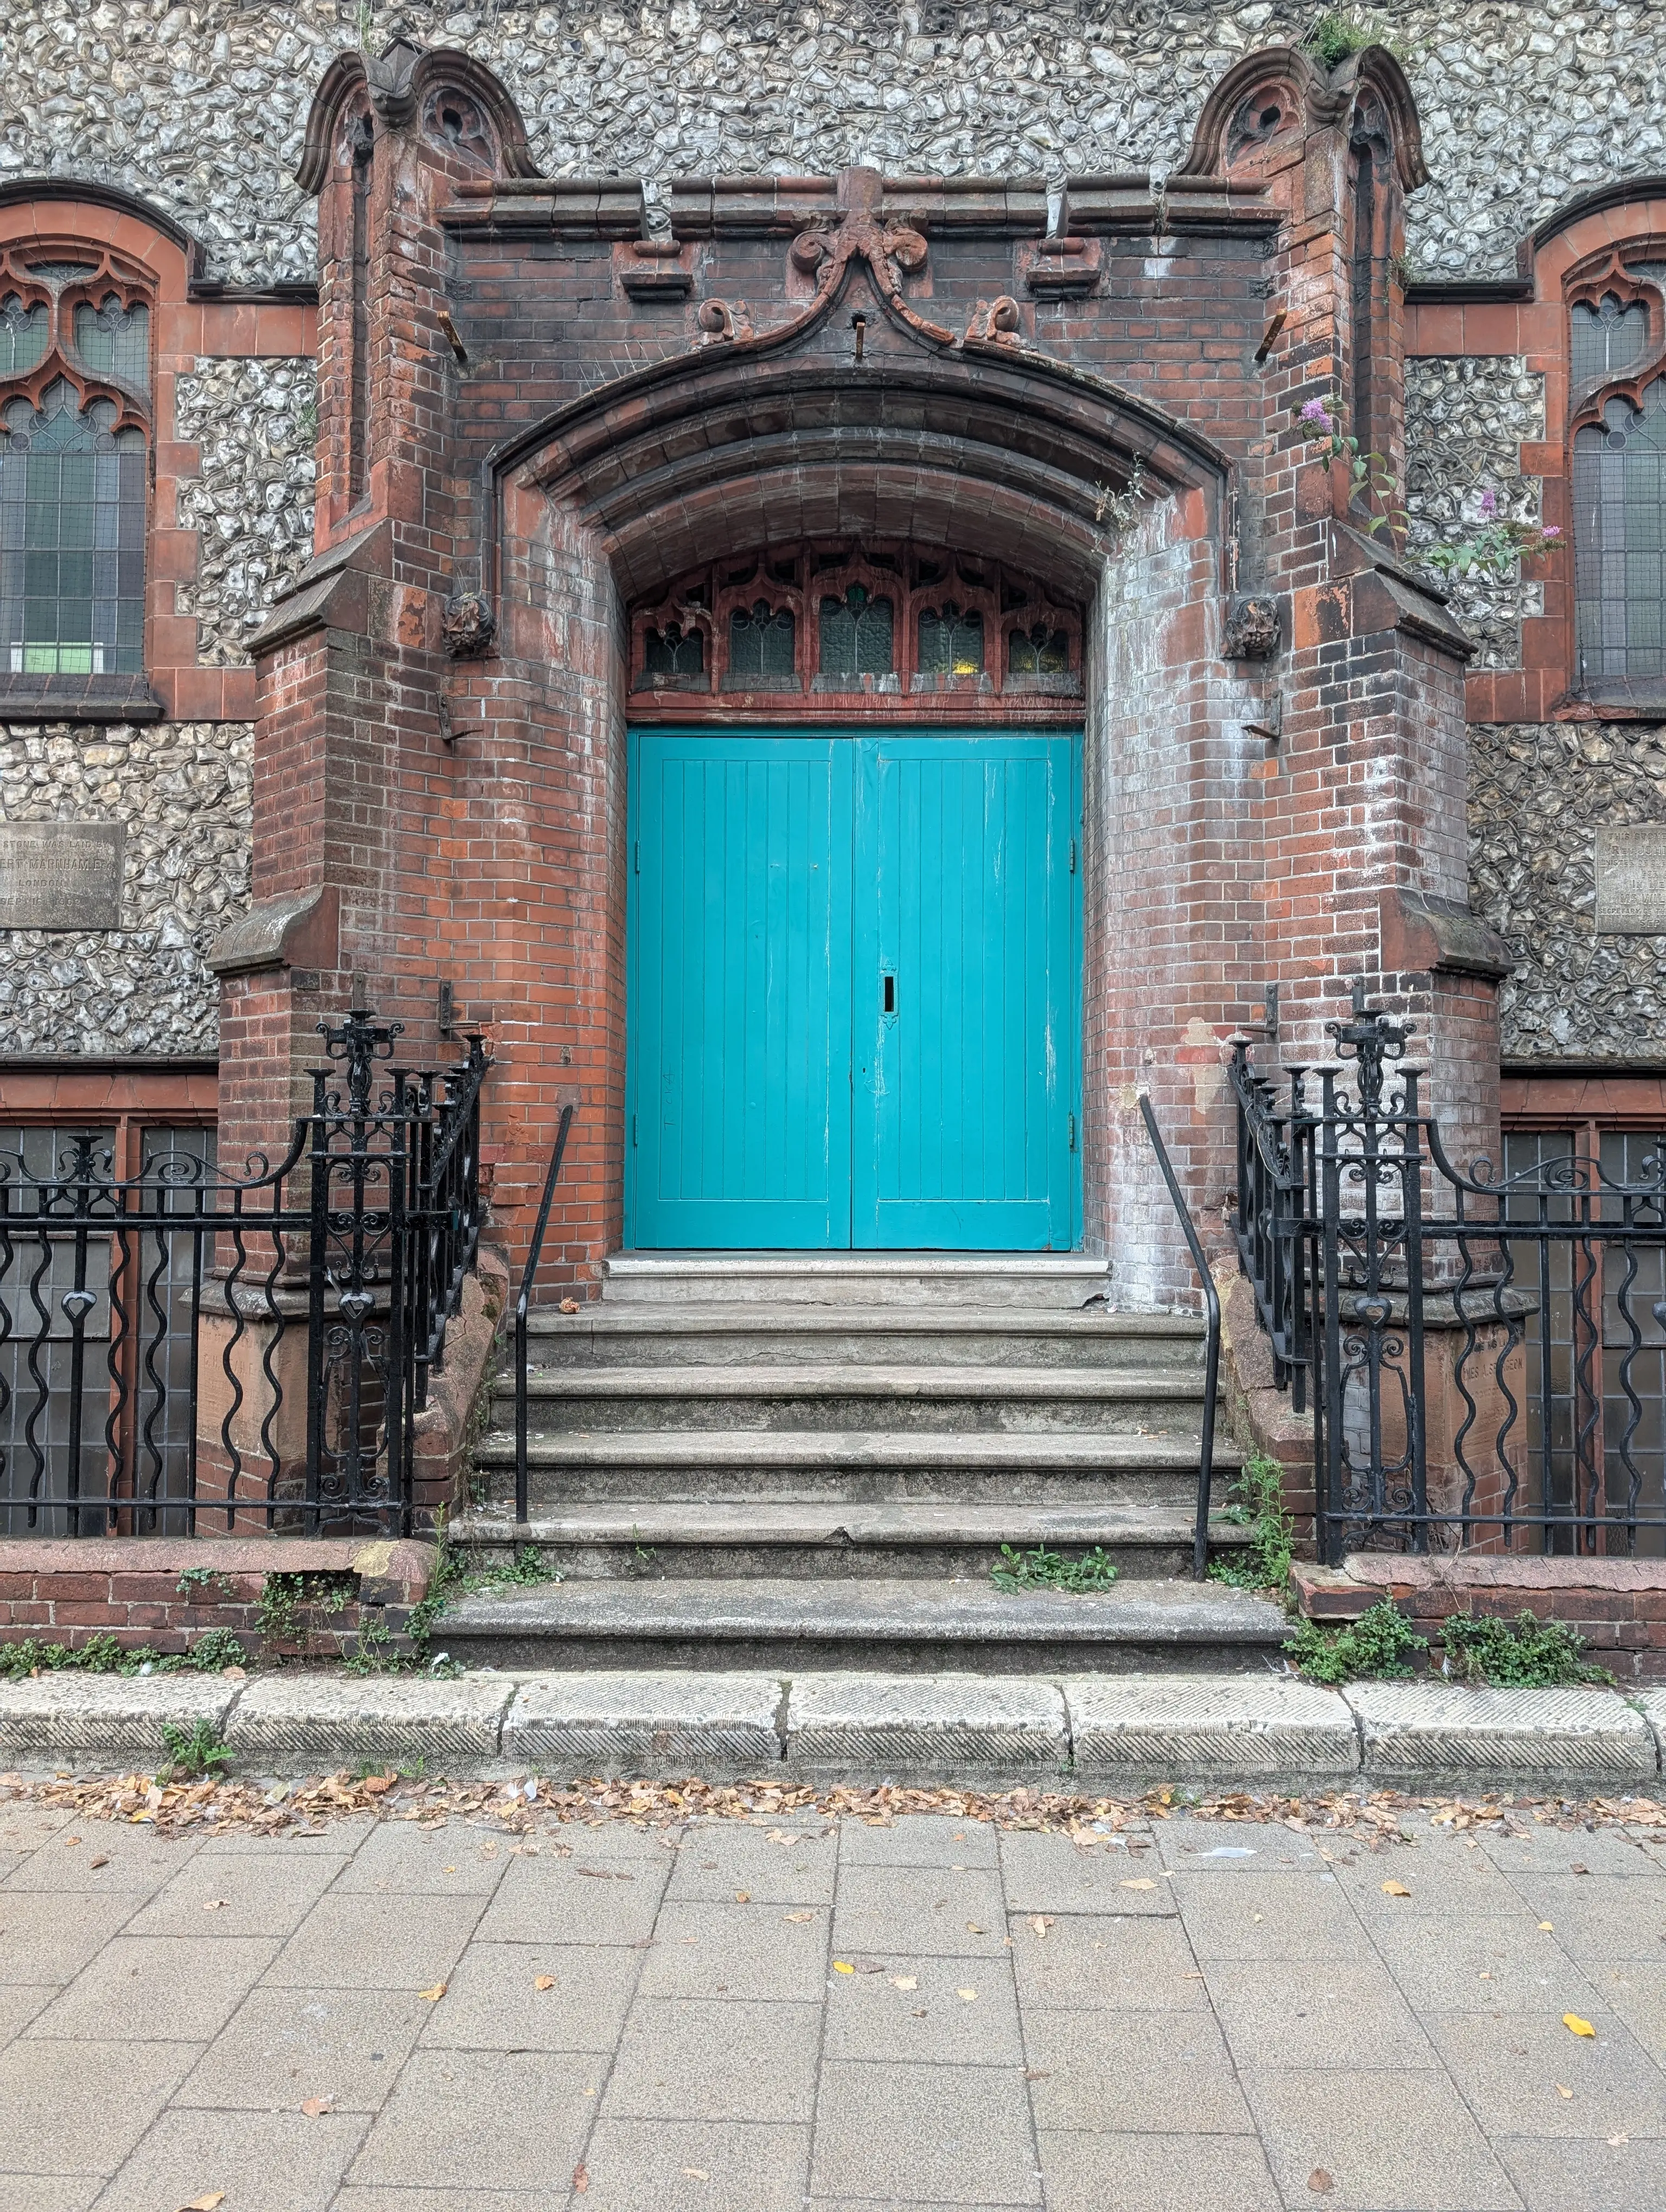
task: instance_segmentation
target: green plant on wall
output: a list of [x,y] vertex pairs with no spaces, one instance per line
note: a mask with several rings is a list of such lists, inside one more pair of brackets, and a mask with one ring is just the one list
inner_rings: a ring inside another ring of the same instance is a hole
[[1334,1686],[1360,1678],[1399,1679],[1411,1674],[1410,1659],[1416,1653],[1426,1651],[1427,1644],[1393,1603],[1384,1599],[1373,1605],[1355,1621],[1330,1627],[1304,1619],[1298,1624],[1295,1634],[1284,1646],[1300,1671],[1316,1681]]
[[1499,1686],[1543,1687],[1584,1684],[1610,1684],[1615,1680],[1609,1671],[1584,1659],[1584,1639],[1565,1623],[1540,1620],[1524,1607],[1514,1620],[1471,1615],[1450,1617],[1444,1622],[1441,1635],[1448,1674],[1463,1680]]

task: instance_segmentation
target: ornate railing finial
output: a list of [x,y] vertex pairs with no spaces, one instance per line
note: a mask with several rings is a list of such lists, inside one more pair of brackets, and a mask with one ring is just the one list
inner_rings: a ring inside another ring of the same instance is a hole
[[346,1064],[349,1111],[357,1116],[370,1114],[370,1087],[374,1063],[391,1059],[395,1039],[404,1031],[403,1023],[376,1024],[371,1009],[356,1009],[349,1012],[344,1022],[337,1026],[322,1019],[317,1026],[325,1040],[325,1049],[329,1060]]
[[1326,1023],[1325,1033],[1335,1042],[1338,1060],[1357,1062],[1359,1105],[1366,1115],[1376,1115],[1381,1109],[1385,1069],[1402,1058],[1414,1024],[1367,1007],[1365,980],[1359,978],[1351,987],[1352,1017],[1345,1021]]

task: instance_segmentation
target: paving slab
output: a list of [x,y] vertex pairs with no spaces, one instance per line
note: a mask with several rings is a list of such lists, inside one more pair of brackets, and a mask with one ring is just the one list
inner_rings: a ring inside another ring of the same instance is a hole
[[970,1674],[896,1676],[837,1672],[793,1675],[787,1698],[787,1764],[794,1773],[835,1778],[881,1777],[903,1782],[1058,1776],[1068,1768],[1069,1746],[1065,1702],[1055,1685],[1034,1678],[994,1678]]
[[204,1721],[222,1735],[243,1686],[222,1676],[185,1673],[156,1676],[100,1676],[60,1672],[0,1684],[0,1757],[9,1763],[104,1765],[131,1761],[152,1767],[167,1758],[161,1729],[168,1723],[189,1732]]
[[447,1680],[299,1673],[252,1680],[232,1711],[226,1736],[240,1764],[263,1772],[285,1774],[349,1766],[368,1760],[410,1765],[420,1759],[433,1772],[468,1771],[500,1757],[502,1723],[515,1689],[513,1681],[487,1674]]
[[761,1673],[666,1673],[576,1670],[544,1674],[519,1684],[503,1725],[503,1757],[560,1780],[599,1777],[673,1778],[693,1773],[712,1780],[740,1778],[778,1765],[782,1753],[777,1723],[785,1690],[780,1678]]
[[1176,1781],[1335,1779],[1353,1776],[1359,1767],[1359,1736],[1352,1711],[1338,1693],[1291,1676],[1129,1674],[1110,1677],[1066,1677],[1061,1686],[1068,1710],[1077,1772],[1084,1777],[1152,1778]]
[[1626,1700],[1642,1715],[1655,1741],[1657,1753],[1663,1771],[1666,1771],[1666,1688],[1627,1689]]
[[1606,1786],[1656,1780],[1659,1766],[1656,1740],[1641,1712],[1613,1692],[1596,1688],[1505,1689],[1478,1688],[1428,1680],[1353,1683],[1342,1693],[1359,1723],[1366,1775],[1377,1779],[1469,1783],[1514,1780],[1552,1786],[1572,1782]]

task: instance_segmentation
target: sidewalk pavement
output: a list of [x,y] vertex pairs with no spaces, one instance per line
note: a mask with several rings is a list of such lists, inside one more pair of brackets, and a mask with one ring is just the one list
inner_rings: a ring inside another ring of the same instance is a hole
[[829,1820],[810,1808],[660,1829],[621,1820],[512,1831],[490,1820],[342,1818],[307,1834],[167,1837],[32,1798],[0,1802],[0,2212],[918,2212],[970,2206],[1073,2212],[1657,2212],[1666,2204],[1666,1839],[1518,1805],[1458,1832],[1407,1808],[1383,1830],[1136,1816],[1079,1838],[955,1817]]

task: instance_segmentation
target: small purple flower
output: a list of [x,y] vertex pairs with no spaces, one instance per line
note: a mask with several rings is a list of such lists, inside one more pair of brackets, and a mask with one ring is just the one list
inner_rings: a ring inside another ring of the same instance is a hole
[[1561,532],[1559,526],[1553,526],[1543,529],[1541,532],[1541,538],[1546,540],[1555,540],[1560,538]]
[[1498,501],[1496,493],[1489,488],[1482,491],[1480,501],[1480,511],[1483,519],[1490,520],[1496,517],[1498,510]]
[[1332,428],[1331,421],[1322,400],[1315,398],[1304,404],[1299,411],[1299,420],[1328,431]]

